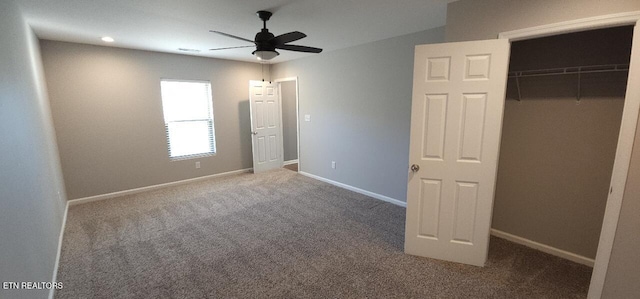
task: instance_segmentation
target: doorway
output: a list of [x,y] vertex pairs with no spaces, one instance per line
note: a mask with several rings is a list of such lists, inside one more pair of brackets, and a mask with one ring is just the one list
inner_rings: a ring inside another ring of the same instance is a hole
[[298,112],[298,83],[296,77],[280,79],[274,81],[278,84],[281,107],[283,146],[283,167],[290,170],[298,172],[300,168],[299,157],[299,145]]
[[511,53],[493,212],[492,234],[579,263],[593,267],[608,196],[623,111],[633,35],[633,26],[624,26],[571,33],[513,42],[511,46]]
[[637,65],[640,61],[640,29],[638,25],[640,18],[640,12],[631,12],[610,15],[600,16],[506,32],[500,33],[499,38],[508,40],[511,42],[561,34],[621,26],[634,26],[630,67],[628,71],[628,80],[626,93],[612,174],[610,180],[610,184],[594,266],[589,287],[589,298],[599,298],[602,294],[617,228],[629,169],[640,107],[640,90],[631,87],[636,86],[640,80],[640,70]]

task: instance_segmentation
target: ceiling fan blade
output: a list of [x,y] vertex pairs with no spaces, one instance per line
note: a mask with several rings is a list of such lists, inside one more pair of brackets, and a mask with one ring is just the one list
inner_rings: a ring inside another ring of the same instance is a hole
[[283,45],[287,43],[295,41],[303,38],[307,35],[303,33],[298,31],[297,31],[286,33],[275,37],[270,41],[275,45]]
[[301,52],[316,53],[320,53],[324,49],[319,48],[303,46],[295,45],[276,45],[276,48],[285,50]]
[[217,31],[211,30],[210,31],[210,32],[215,33],[232,38],[245,41],[252,43],[256,43],[252,40],[251,40],[240,37],[225,33]]
[[231,49],[241,48],[256,47],[254,46],[235,46],[237,47],[232,47],[218,48],[208,49],[212,51],[218,50],[222,50]]

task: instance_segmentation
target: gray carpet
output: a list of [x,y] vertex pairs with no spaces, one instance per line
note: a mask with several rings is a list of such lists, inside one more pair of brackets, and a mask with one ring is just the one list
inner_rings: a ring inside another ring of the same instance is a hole
[[403,250],[405,209],[308,178],[286,169],[280,169],[262,174],[244,174],[75,206],[69,209],[58,276],[65,288],[56,292],[56,298],[585,298],[591,273],[590,268],[492,237],[488,264],[482,268],[404,255]]

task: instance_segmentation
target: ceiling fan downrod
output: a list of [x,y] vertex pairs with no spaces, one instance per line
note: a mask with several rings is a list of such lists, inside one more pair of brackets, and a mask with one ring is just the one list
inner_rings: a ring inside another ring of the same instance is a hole
[[268,11],[265,11],[261,10],[256,13],[258,16],[263,22],[263,30],[268,30],[266,27],[266,23],[270,18],[272,15],[272,13]]

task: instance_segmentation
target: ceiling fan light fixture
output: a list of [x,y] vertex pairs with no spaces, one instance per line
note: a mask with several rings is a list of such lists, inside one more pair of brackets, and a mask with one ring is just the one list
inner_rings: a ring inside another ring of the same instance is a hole
[[270,60],[278,56],[279,54],[277,51],[273,50],[274,51],[266,50],[259,51],[257,50],[252,53],[252,54],[256,56],[258,60]]

